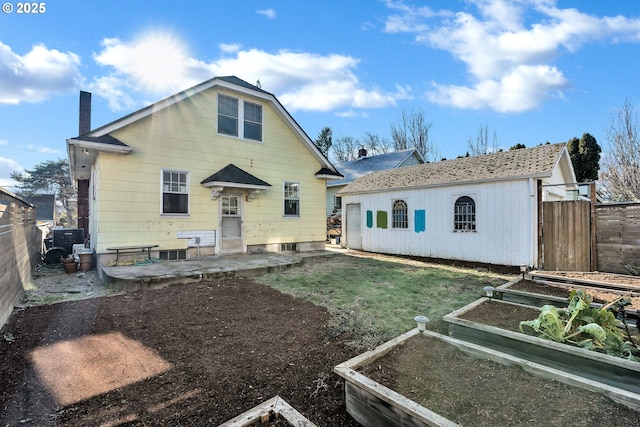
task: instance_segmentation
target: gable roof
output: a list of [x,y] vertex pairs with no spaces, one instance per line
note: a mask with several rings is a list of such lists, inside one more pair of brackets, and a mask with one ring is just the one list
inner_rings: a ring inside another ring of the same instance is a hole
[[[358,179],[337,193],[339,194],[368,193],[396,189],[443,186],[447,185],[530,178],[537,178],[550,177],[555,167],[560,161],[563,155],[568,156],[565,143],[542,145],[527,149],[520,149],[494,153],[473,157],[467,157],[394,169],[372,173]],[[569,158],[569,167],[572,168]]]
[[271,187],[271,185],[238,167],[233,164],[229,164],[209,177],[200,182],[206,186],[232,184],[250,188],[266,188]]
[[421,164],[425,162],[422,157],[415,148],[408,149],[372,156],[365,156],[354,160],[336,164],[336,167],[345,178],[339,180],[328,182],[326,186],[332,187],[349,184],[356,179],[373,172],[391,169],[399,167],[405,160],[412,156],[417,156]]
[[[86,168],[87,160],[77,154],[80,152],[90,150],[118,152],[126,154],[134,150],[109,134],[115,131],[204,91],[217,86],[238,93],[261,99],[272,104],[277,114],[290,128],[309,151],[320,164],[320,169],[316,174],[317,178],[338,179],[343,177],[329,160],[315,145],[309,137],[277,99],[274,95],[235,76],[224,76],[213,78],[190,88],[170,96],[107,124],[92,130],[87,133],[67,140],[72,175],[81,167]],[[88,154],[91,160],[95,160],[95,152]]]

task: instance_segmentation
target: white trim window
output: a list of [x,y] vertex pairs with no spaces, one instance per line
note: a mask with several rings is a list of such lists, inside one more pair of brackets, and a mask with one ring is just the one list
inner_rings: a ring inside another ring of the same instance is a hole
[[184,215],[189,214],[189,173],[185,171],[167,170],[162,169],[162,214],[167,215]]
[[454,231],[476,231],[476,205],[474,199],[468,196],[462,196],[457,198],[454,204]]
[[300,216],[300,184],[296,182],[284,182],[283,190],[284,208],[284,216]]
[[238,137],[238,120],[239,116],[238,99],[222,94],[218,94],[218,133]]
[[[218,133],[221,134],[261,142],[263,138],[263,109],[261,105],[242,100],[223,94],[218,94]],[[243,126],[239,127],[239,123],[243,123]]]
[[244,138],[262,142],[262,106],[257,104],[244,101],[243,103],[244,111]]
[[392,211],[392,228],[397,229],[408,229],[408,206],[406,201],[399,199],[393,202]]

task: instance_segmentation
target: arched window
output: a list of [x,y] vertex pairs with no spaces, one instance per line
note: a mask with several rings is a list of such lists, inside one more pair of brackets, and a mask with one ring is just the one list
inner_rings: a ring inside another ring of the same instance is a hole
[[392,213],[392,228],[399,228],[404,229],[408,228],[408,210],[407,203],[403,200],[395,200],[393,204]]
[[455,201],[454,208],[454,231],[476,231],[476,212],[474,200],[470,197],[466,196],[462,196]]

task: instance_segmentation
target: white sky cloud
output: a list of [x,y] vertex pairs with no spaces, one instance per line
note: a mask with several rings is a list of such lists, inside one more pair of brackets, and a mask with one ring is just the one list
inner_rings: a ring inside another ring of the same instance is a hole
[[276,16],[276,11],[273,9],[267,9],[265,10],[258,10],[257,13],[265,16],[270,19],[274,19]]
[[221,51],[225,53],[235,53],[237,52],[241,49],[241,45],[236,43],[229,44],[221,43],[219,46]]
[[[21,173],[24,172],[24,168],[14,160],[7,158],[0,157],[0,177],[9,177],[12,172],[17,172]],[[5,187],[14,187],[17,183],[9,178],[0,178],[0,186]]]
[[16,53],[8,46],[0,42],[0,104],[19,104],[25,102],[39,102],[54,94],[68,93],[76,90],[81,84],[83,79],[79,70],[80,60],[78,56],[70,52],[64,53],[54,49],[49,49],[43,45],[36,45],[26,54],[22,56]]
[[375,87],[364,87],[355,73],[359,60],[347,55],[331,54],[327,55],[281,50],[272,53],[257,49],[242,50],[240,45],[224,44],[219,46],[225,55],[217,60],[206,62],[191,57],[184,43],[169,33],[154,32],[132,41],[122,41],[118,39],[105,39],[102,43],[102,51],[93,54],[97,63],[110,69],[107,75],[94,79],[92,89],[97,95],[107,98],[112,110],[130,109],[135,102],[135,93],[149,95],[166,96],[216,76],[234,75],[253,84],[259,79],[263,89],[274,94],[289,110],[328,111],[344,108],[376,108],[394,105],[397,100],[408,98],[411,88],[399,88],[394,92],[387,92]]
[[29,150],[42,154],[61,154],[60,150],[49,148],[51,147],[32,145],[34,144],[30,144],[26,146]]
[[415,34],[415,40],[437,49],[448,51],[455,58],[465,63],[472,84],[466,85],[452,85],[435,83],[428,97],[432,102],[464,109],[477,109],[488,108],[505,113],[525,111],[537,107],[549,97],[562,96],[562,90],[569,86],[569,79],[552,63],[556,58],[568,52],[574,52],[587,43],[595,41],[640,41],[640,20],[621,17],[597,17],[585,14],[575,9],[559,9],[554,0],[469,0],[478,12],[475,16],[466,11],[448,14],[444,11],[428,13],[424,8],[413,8],[395,2],[387,5],[397,13],[387,19],[385,30],[390,33],[401,32]]

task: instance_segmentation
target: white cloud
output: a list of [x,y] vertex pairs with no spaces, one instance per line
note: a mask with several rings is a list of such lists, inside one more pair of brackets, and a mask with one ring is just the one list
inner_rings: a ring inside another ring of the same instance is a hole
[[29,150],[42,154],[60,154],[59,150],[44,146],[37,146],[33,144],[28,144],[27,147]]
[[267,9],[265,10],[258,10],[257,13],[265,16],[270,19],[274,19],[276,16],[276,11],[273,9]]
[[554,0],[469,0],[470,4],[476,8],[477,13],[473,14],[467,10],[448,15],[445,11],[434,12],[430,15],[423,9],[394,4],[389,8],[402,13],[389,16],[386,28],[387,32],[403,32],[415,34],[415,40],[433,48],[445,50],[466,65],[472,84],[465,86],[434,83],[434,90],[427,95],[434,102],[459,108],[489,108],[502,112],[519,112],[537,107],[549,97],[562,96],[562,90],[569,86],[569,81],[552,62],[561,55],[578,51],[584,44],[594,41],[640,41],[640,20],[621,17],[595,17],[573,9],[559,9]]
[[240,45],[222,43],[220,47],[224,55],[216,60],[205,62],[189,56],[185,45],[172,35],[163,33],[150,33],[129,43],[118,39],[104,39],[102,50],[93,56],[98,63],[111,69],[110,74],[93,80],[92,89],[96,94],[109,100],[110,108],[115,110],[130,109],[139,95],[166,96],[216,76],[234,75],[251,83],[260,80],[263,89],[275,94],[288,110],[329,111],[344,108],[378,108],[396,104],[396,100],[408,98],[411,88],[396,88],[396,92],[388,92],[375,87],[367,87],[360,82],[355,72],[359,61],[352,56],[336,54],[322,55],[284,50],[269,52],[256,49],[242,50]]
[[9,177],[12,172],[24,173],[24,168],[14,160],[7,158],[0,157],[0,186],[5,187],[13,187],[18,184]]
[[219,46],[221,51],[225,53],[234,53],[238,52],[241,48],[241,44],[227,44],[221,43]]
[[36,45],[26,54],[22,56],[12,51],[10,47],[0,42],[0,104],[19,104],[25,102],[39,102],[52,95],[71,92],[79,88],[83,80],[79,71],[80,59],[76,54],[70,52],[64,53],[54,49],[48,49],[43,45]]

